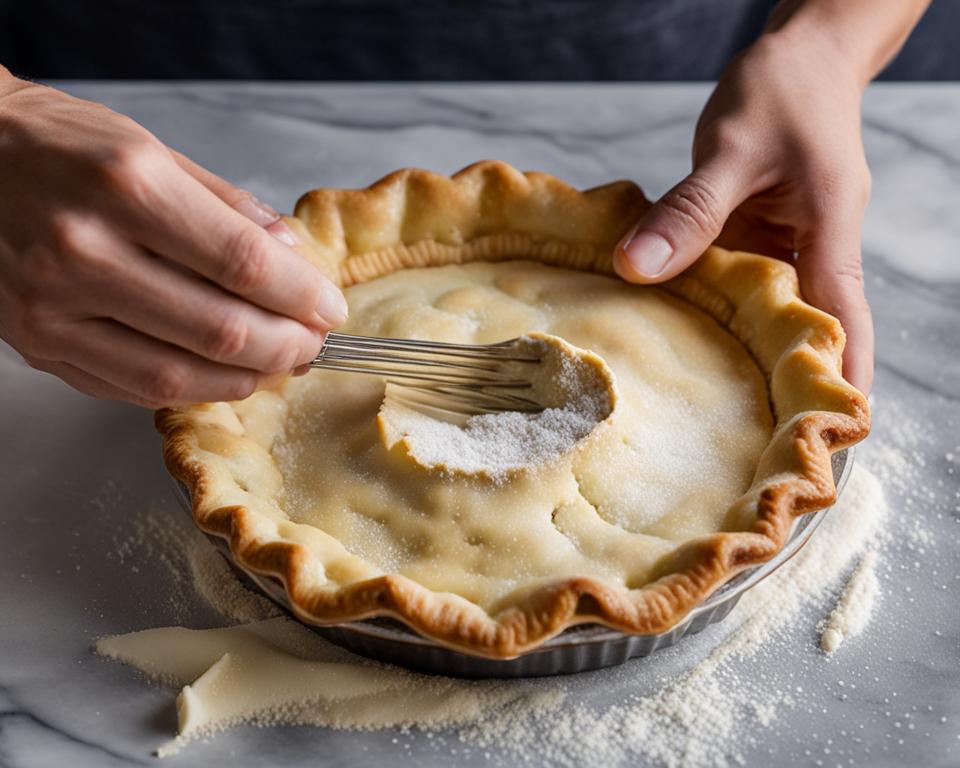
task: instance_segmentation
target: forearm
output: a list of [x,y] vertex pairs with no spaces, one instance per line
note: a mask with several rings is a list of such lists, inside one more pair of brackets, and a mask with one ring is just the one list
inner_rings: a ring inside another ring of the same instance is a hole
[[820,41],[851,66],[860,86],[866,86],[898,52],[932,0],[784,0],[774,10],[766,31],[769,36],[786,41],[795,40],[808,44],[812,55],[816,55],[816,47],[810,44],[813,40]]

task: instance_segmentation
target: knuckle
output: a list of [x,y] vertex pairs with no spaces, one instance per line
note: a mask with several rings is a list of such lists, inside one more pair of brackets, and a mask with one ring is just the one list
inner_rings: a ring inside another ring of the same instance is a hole
[[719,234],[725,219],[720,197],[713,186],[705,180],[692,177],[685,180],[665,194],[661,202],[673,211],[689,225],[693,226],[699,232],[712,238]]
[[856,263],[843,265],[837,268],[834,274],[834,278],[837,291],[843,303],[859,307],[867,306],[864,277],[860,263]]
[[94,245],[96,239],[94,223],[73,216],[60,216],[51,221],[51,248],[44,252],[37,252],[31,260],[29,271],[38,288],[55,285],[59,278],[73,279],[79,274],[100,276],[108,272],[112,262],[109,253],[103,247]]
[[227,260],[223,269],[222,284],[230,290],[243,294],[256,291],[266,286],[269,281],[269,256],[262,232],[254,226],[240,228],[229,242],[226,256]]
[[137,394],[147,400],[158,404],[171,405],[182,401],[186,393],[189,382],[189,372],[181,365],[168,363],[157,367],[146,374],[142,386],[138,388]]
[[57,254],[68,255],[74,255],[79,251],[82,245],[84,232],[82,223],[75,215],[60,213],[50,217],[48,224],[48,234],[51,250]]
[[243,188],[237,187],[232,187],[226,191],[224,199],[225,202],[232,207],[253,199],[253,194],[249,191]]
[[245,320],[236,312],[226,312],[214,325],[204,346],[204,352],[211,359],[219,361],[228,361],[233,359],[243,351],[248,341],[249,329]]
[[109,187],[126,195],[141,199],[151,197],[156,171],[165,159],[163,147],[151,137],[146,136],[126,140],[115,145],[101,163],[101,169],[104,179]]
[[864,284],[864,275],[859,257],[840,263],[835,270],[835,274],[838,280],[848,286],[862,291]]
[[223,193],[224,197],[224,202],[231,207],[236,209],[245,204],[253,204],[256,199],[251,191],[241,188],[234,187],[228,189]]

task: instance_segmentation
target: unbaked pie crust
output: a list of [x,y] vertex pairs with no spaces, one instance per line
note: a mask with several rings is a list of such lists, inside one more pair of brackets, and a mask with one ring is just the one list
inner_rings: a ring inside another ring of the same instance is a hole
[[617,377],[617,401],[612,413],[566,454],[536,469],[496,480],[424,467],[391,447],[377,423],[384,387],[378,379],[318,370],[238,403],[211,403],[157,412],[168,469],[190,489],[197,526],[227,540],[239,565],[283,581],[295,613],[307,623],[326,624],[377,616],[396,617],[422,634],[464,652],[502,658],[516,656],[575,623],[597,622],[631,633],[663,633],[737,571],[767,560],[782,548],[795,516],[826,507],[836,498],[829,455],[862,439],[869,430],[869,411],[864,396],[841,377],[843,334],[839,321],[801,301],[793,267],[765,257],[713,247],[683,275],[657,287],[628,285],[612,276],[612,253],[621,236],[650,204],[634,184],[619,182],[581,192],[544,173],[521,173],[500,162],[482,162],[449,178],[419,170],[398,171],[365,190],[316,190],[302,197],[290,222],[305,242],[301,252],[346,288],[351,308],[348,332],[485,343],[542,330],[602,356]]

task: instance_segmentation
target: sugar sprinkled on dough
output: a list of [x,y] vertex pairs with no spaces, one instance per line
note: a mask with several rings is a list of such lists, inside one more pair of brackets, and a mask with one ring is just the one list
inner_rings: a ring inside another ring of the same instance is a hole
[[412,456],[422,465],[456,470],[469,474],[485,472],[497,478],[510,471],[551,462],[567,452],[596,426],[597,420],[584,411],[572,408],[549,408],[539,413],[504,412],[471,416],[463,427],[429,418],[413,412],[397,421],[399,427],[405,431]]
[[540,381],[534,380],[530,393],[533,398],[550,406],[538,413],[507,411],[470,416],[463,425],[434,418],[419,409],[389,403],[389,396],[382,413],[389,424],[389,434],[400,436],[415,461],[424,467],[473,475],[481,474],[500,479],[512,472],[549,463],[566,454],[611,413],[614,398],[612,374],[601,364],[585,361],[585,353],[551,336],[521,337],[524,350],[536,350],[544,359],[535,367],[517,371],[518,377],[541,376]]
[[[383,382],[374,377],[319,370],[287,383],[282,398],[287,410],[280,429],[260,444],[271,452],[283,483],[276,504],[292,521],[321,530],[355,557],[332,570],[338,584],[378,572],[399,574],[493,610],[521,598],[519,587],[563,573],[639,585],[673,543],[730,526],[726,511],[752,484],[754,471],[774,427],[764,375],[740,343],[703,312],[655,288],[638,293],[613,278],[510,262],[401,271],[348,289],[354,313],[346,332],[462,343],[493,343],[539,329],[601,354],[617,379],[617,399],[611,415],[558,459],[507,471],[464,473],[461,457],[435,467],[423,467],[389,431]],[[481,310],[479,327],[467,333],[460,325],[461,313]],[[340,556],[315,539],[321,561]]]

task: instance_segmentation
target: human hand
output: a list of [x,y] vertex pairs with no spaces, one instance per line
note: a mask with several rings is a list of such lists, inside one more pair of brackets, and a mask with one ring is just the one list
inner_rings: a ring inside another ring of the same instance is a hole
[[241,399],[311,360],[319,351],[325,332],[344,320],[348,309],[341,293],[320,271],[294,251],[295,237],[276,212],[167,147],[131,119],[53,89],[16,80],[0,66],[0,311],[0,335],[33,367],[53,374],[85,393],[154,407],[193,402]]
[[864,291],[861,264],[861,223],[869,196],[870,180],[860,134],[860,101],[864,85],[856,68],[845,63],[831,43],[808,36],[799,45],[769,34],[729,65],[699,119],[693,146],[693,172],[664,195],[618,245],[614,258],[614,269],[628,281],[647,284],[665,281],[692,265],[713,241],[725,247],[762,253],[789,261],[795,265],[804,299],[840,319],[847,336],[843,361],[845,378],[861,390],[869,393],[873,374],[873,325]]

